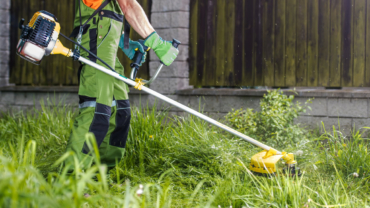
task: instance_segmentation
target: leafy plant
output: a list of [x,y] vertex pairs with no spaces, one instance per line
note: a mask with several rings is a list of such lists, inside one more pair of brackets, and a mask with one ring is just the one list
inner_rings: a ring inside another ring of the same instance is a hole
[[287,96],[281,91],[277,90],[273,90],[264,95],[260,103],[260,111],[258,112],[251,109],[242,110],[244,109],[234,110],[226,115],[226,118],[231,125],[238,130],[261,141],[267,142],[270,145],[278,147],[296,144],[305,140],[306,138],[304,129],[299,127],[299,125],[293,123],[295,118],[296,118],[308,108],[307,103],[311,102],[310,98],[303,106],[298,102],[293,104],[294,97],[293,95]]

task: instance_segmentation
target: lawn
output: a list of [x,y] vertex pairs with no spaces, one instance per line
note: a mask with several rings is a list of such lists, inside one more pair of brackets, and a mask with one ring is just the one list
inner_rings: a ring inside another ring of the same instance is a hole
[[[4,113],[0,119],[0,203],[2,207],[186,207],[339,207],[370,207],[369,200],[370,155],[368,153],[369,142],[364,128],[349,135],[345,135],[333,128],[330,132],[309,131],[291,122],[306,108],[304,104],[294,104],[294,97],[286,97],[274,90],[261,101],[261,112],[240,109],[233,111],[224,119],[229,125],[281,150],[296,153],[296,159],[303,173],[301,177],[289,177],[279,173],[275,176],[267,177],[253,175],[248,169],[250,157],[262,150],[248,143],[204,122],[192,116],[168,116],[167,112],[132,107],[132,121],[124,159],[117,162],[117,166],[106,174],[106,167],[99,162],[99,153],[95,153],[95,165],[87,170],[78,170],[75,175],[68,175],[65,168],[61,165],[67,157],[75,157],[72,152],[64,153],[75,114],[75,109],[61,105],[57,107],[45,104],[40,110],[36,109],[30,112]],[[86,135],[86,139],[95,147],[93,135]],[[72,165],[78,166],[78,161],[75,161]]]

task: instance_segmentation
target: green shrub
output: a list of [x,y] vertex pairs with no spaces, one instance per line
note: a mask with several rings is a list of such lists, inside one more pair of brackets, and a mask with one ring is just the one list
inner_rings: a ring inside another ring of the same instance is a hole
[[260,112],[257,112],[252,109],[242,110],[244,109],[234,110],[225,116],[226,118],[231,125],[239,131],[257,139],[261,141],[266,142],[270,145],[278,147],[292,145],[302,141],[306,138],[304,129],[300,128],[298,125],[294,124],[294,119],[296,118],[308,108],[307,103],[311,102],[310,98],[303,106],[298,102],[293,104],[294,96],[292,95],[288,96],[283,94],[283,92],[278,90],[273,90],[264,95],[264,96],[260,103]]

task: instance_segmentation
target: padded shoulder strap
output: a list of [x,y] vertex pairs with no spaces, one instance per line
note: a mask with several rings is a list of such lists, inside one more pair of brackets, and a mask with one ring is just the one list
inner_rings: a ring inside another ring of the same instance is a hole
[[129,47],[129,38],[131,26],[130,25],[126,19],[125,17],[124,32],[124,49],[128,49]]

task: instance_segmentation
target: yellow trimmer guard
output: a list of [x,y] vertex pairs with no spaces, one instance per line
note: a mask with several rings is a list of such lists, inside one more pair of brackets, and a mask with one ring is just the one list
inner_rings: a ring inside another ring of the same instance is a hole
[[265,150],[263,151],[258,153],[251,157],[250,170],[257,173],[268,174],[276,173],[277,172],[277,168],[276,166],[277,162],[285,155],[271,155],[267,157],[265,157],[267,153],[269,152]]

